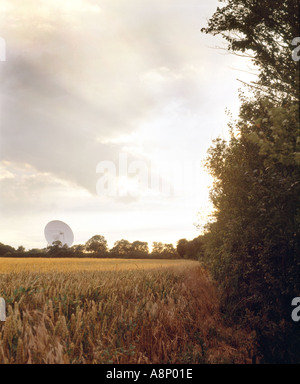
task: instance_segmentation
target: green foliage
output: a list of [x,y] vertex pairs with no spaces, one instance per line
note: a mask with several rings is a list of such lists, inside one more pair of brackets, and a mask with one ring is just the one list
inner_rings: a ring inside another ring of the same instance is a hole
[[202,28],[202,32],[209,33],[215,35],[220,34],[228,43],[228,50],[232,52],[236,52],[240,55],[250,56],[259,70],[259,80],[253,83],[260,88],[263,92],[267,92],[270,98],[274,100],[280,100],[284,98],[288,100],[299,100],[299,65],[292,60],[291,53],[293,48],[291,44],[292,40],[299,35],[299,4],[298,0],[219,0],[225,5],[218,8],[212,18],[210,19],[206,28]]
[[241,94],[241,107],[238,121],[230,125],[232,129],[229,143],[217,138],[209,150],[206,166],[215,180],[210,196],[215,208],[214,221],[207,225],[207,233],[205,237],[205,258],[221,287],[223,312],[228,319],[248,326],[256,332],[259,349],[264,361],[273,363],[300,362],[300,338],[299,325],[291,320],[291,299],[300,295],[300,160],[299,99],[298,81],[299,65],[292,61],[289,43],[299,29],[298,4],[295,0],[271,1],[246,1],[233,0],[215,13],[204,32],[227,36],[229,50],[243,52],[252,50],[254,62],[259,66],[260,74],[253,98],[247,99]]
[[0,256],[3,257],[8,257],[14,255],[15,251],[16,250],[12,247],[8,245],[6,245],[2,243],[0,243]]
[[148,244],[147,242],[135,241],[131,244],[131,257],[141,259],[150,257],[149,256],[149,249]]
[[91,252],[99,257],[106,257],[108,252],[108,245],[106,239],[101,235],[95,235],[85,243],[85,248],[87,252]]
[[85,249],[85,245],[81,244],[76,244],[72,246],[71,249],[74,256],[75,257],[83,257],[84,255]]
[[[297,151],[299,132],[296,109],[292,106],[287,114],[278,107],[267,110],[261,119],[262,123],[253,125],[251,131],[243,129],[246,116],[239,123],[239,137],[232,137],[228,144],[220,140],[216,140],[214,145],[210,150],[206,165],[216,180],[210,195],[216,209],[214,222],[208,226],[206,246],[207,256],[215,277],[222,284],[224,311],[229,314],[231,319],[248,323],[256,330],[261,348],[268,361],[283,361],[296,358],[300,343],[296,346],[294,340],[299,332],[290,318],[292,298],[300,295],[300,181],[300,168],[297,156]],[[278,135],[286,136],[285,140],[276,138],[276,126],[282,128]],[[293,344],[297,351],[290,350]]]
[[[19,246],[17,250],[10,246],[0,243],[0,257],[23,257],[72,258],[118,258],[141,259],[153,258],[170,259],[175,259],[180,258],[179,254],[172,244],[165,244],[157,242],[154,242],[154,249],[150,254],[149,250],[148,243],[137,240],[131,243],[127,240],[123,239],[116,241],[111,249],[109,249],[106,239],[101,235],[95,235],[84,244],[76,244],[69,248],[66,244],[62,245],[61,241],[56,241],[45,249],[33,249],[26,251],[23,246]],[[194,254],[190,258],[198,259]],[[191,242],[198,241],[196,239]]]
[[177,251],[174,247],[173,244],[165,244],[161,242],[153,242],[152,247],[151,258],[168,259],[175,259],[180,257]]
[[47,256],[50,257],[71,257],[72,255],[72,251],[68,246],[67,244],[62,244],[62,242],[58,240],[55,241],[51,244],[53,245],[48,246],[47,251]]
[[114,247],[110,250],[110,255],[113,257],[119,257],[126,258],[130,257],[131,249],[131,244],[128,240],[122,239],[120,240],[119,240],[114,243]]
[[177,243],[177,252],[181,258],[190,259],[200,260],[203,258],[204,254],[204,236],[201,235],[190,241],[189,241],[185,239],[180,239]]

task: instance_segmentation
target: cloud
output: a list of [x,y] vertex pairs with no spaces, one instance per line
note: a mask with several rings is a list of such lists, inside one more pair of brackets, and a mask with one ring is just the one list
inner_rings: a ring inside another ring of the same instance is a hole
[[[173,199],[167,196],[157,199],[150,196],[142,196],[138,202],[135,198],[130,205],[123,203],[122,199],[126,201],[130,197],[111,199],[104,196],[95,196],[82,188],[47,173],[40,172],[29,164],[6,162],[0,163],[0,208],[2,219],[0,224],[1,240],[16,247],[22,244],[27,248],[46,246],[43,231],[45,225],[51,220],[56,219],[65,221],[72,227],[75,237],[75,243],[84,243],[92,236],[100,233],[106,237],[111,247],[116,240],[123,237],[133,241],[138,239],[146,241],[150,244],[155,240],[169,242],[176,241],[179,236],[197,235],[197,229],[193,227],[193,223],[196,219],[196,208],[199,203],[197,197],[187,203],[184,197]],[[176,203],[176,210],[174,210],[174,199]]]
[[[218,41],[202,35],[200,29],[216,8],[217,1],[181,1],[101,0],[29,0],[21,3],[16,0],[2,0],[1,32],[7,47],[7,61],[0,63],[0,104],[1,108],[0,157],[2,168],[0,175],[4,218],[22,211],[23,219],[32,212],[52,213],[71,211],[89,215],[100,210],[112,215],[130,214],[131,210],[154,211],[158,206],[163,215],[170,205],[175,212],[180,207],[197,210],[198,199],[191,208],[189,200],[175,199],[119,197],[108,200],[97,196],[96,184],[99,177],[96,172],[97,163],[108,159],[117,165],[120,153],[127,153],[129,161],[141,160],[157,169],[163,160],[171,163],[202,160],[213,138],[219,134],[226,134],[227,121],[224,111],[226,107],[237,109],[236,74],[228,67],[244,65],[240,59],[218,54],[207,45],[217,45]],[[201,174],[203,185],[197,187],[198,195],[206,199],[207,180]],[[144,225],[145,229],[149,214],[145,214]]]

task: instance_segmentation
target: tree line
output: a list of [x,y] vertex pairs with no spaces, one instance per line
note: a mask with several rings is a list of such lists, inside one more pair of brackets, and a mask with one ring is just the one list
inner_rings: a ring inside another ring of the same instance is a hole
[[300,297],[300,138],[299,115],[299,56],[295,57],[292,41],[299,35],[299,0],[224,0],[222,6],[217,9],[202,32],[223,37],[230,52],[250,58],[258,70],[258,79],[245,86],[250,96],[241,91],[240,96],[241,105],[238,119],[229,123],[231,138],[227,141],[217,138],[209,150],[206,165],[209,172],[215,178],[210,199],[215,207],[213,221],[206,226],[205,257],[214,278],[218,281],[222,294],[222,311],[228,320],[249,328],[249,332],[254,332],[257,343],[257,352],[265,363],[300,363],[300,325],[291,319],[291,303],[294,297]]
[[67,244],[62,244],[61,241],[55,241],[50,245],[45,248],[41,249],[36,248],[27,250],[21,245],[16,250],[14,247],[0,243],[0,257],[59,257],[100,258],[119,258],[142,259],[182,259],[180,258],[199,260],[203,257],[204,247],[202,235],[192,240],[180,239],[175,248],[174,245],[160,242],[153,242],[151,252],[149,249],[148,243],[140,241],[129,242],[128,240],[122,239],[115,242],[113,247],[109,249],[107,241],[103,235],[95,235],[84,244],[79,244],[68,247]]

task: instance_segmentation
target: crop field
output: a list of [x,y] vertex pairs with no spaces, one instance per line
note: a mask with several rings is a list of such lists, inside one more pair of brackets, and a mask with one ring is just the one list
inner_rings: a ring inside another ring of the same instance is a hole
[[103,259],[91,258],[22,258],[0,258],[0,274],[2,273],[28,271],[33,272],[62,272],[85,271],[111,271],[134,270],[142,270],[157,269],[166,267],[171,268],[181,267],[182,268],[191,267],[199,264],[196,261],[159,259],[121,259],[107,258]]
[[208,275],[199,262],[182,260],[60,259],[0,259],[0,296],[5,299],[7,314],[6,322],[0,323],[0,363],[11,364],[20,363],[47,364],[127,363],[249,363],[252,347],[252,335],[243,330],[225,326],[220,315],[218,291]]

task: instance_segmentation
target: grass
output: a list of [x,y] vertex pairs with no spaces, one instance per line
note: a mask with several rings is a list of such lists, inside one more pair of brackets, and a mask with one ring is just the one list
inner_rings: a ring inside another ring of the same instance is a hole
[[104,363],[249,363],[253,346],[252,336],[243,330],[226,327],[222,321],[219,309],[218,291],[203,267],[198,262],[181,260],[152,260],[64,259],[60,260],[46,259],[6,259],[4,264],[1,258],[0,277],[0,295],[6,300],[7,312],[7,321],[0,326],[0,363],[11,364],[19,363],[48,364],[63,363],[67,364]]

